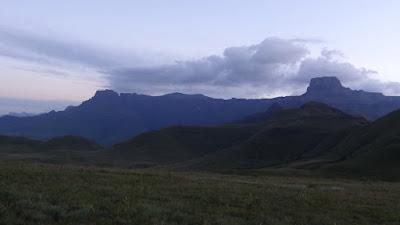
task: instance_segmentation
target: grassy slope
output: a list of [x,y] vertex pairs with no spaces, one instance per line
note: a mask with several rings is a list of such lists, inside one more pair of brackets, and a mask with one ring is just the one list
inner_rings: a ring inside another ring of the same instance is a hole
[[368,182],[298,177],[286,177],[258,175],[249,176],[185,173],[173,173],[153,171],[95,169],[24,164],[14,164],[0,163],[0,224],[125,224],[185,224],[216,224],[225,225],[246,224],[271,224],[276,225],[297,224],[302,225],[339,224],[400,224],[400,205],[397,201],[400,197],[400,187],[399,183]]
[[399,180],[400,168],[400,111],[396,111],[376,121],[369,126],[361,130],[354,132],[341,142],[331,153],[326,155],[325,157],[333,159],[339,155],[345,155],[344,161],[335,164],[331,164],[324,167],[331,171],[340,171],[345,173],[362,174],[367,174],[377,176],[386,179],[395,179]]
[[[353,117],[323,104],[313,102],[296,109],[284,110],[272,115],[262,122],[246,124],[234,124],[219,126],[183,126],[167,128],[143,134],[124,143],[114,146],[113,152],[123,161],[130,161],[134,164],[137,163],[162,164],[179,163],[178,167],[202,169],[217,168],[228,169],[241,167],[252,168],[267,166],[295,160],[303,156],[311,157],[329,148],[345,135],[347,130],[355,126],[365,125],[366,120]],[[193,159],[193,166],[191,165]]]
[[188,160],[206,155],[242,142],[248,138],[261,128],[259,125],[242,125],[230,124],[232,125],[212,126],[174,126],[155,131],[145,133],[136,137],[131,140],[114,146],[113,154],[124,162],[158,164],[173,163]]
[[309,103],[298,109],[285,110],[263,122],[260,130],[246,140],[239,144],[207,156],[177,166],[192,169],[221,169],[244,168],[259,168],[292,162],[300,159],[316,157],[332,148],[354,128],[363,126],[368,123],[363,119],[350,116],[320,103]]
[[109,157],[102,147],[93,142],[83,138],[71,136],[58,137],[45,141],[40,141],[19,137],[14,137],[0,136],[0,159],[10,161],[18,161],[22,160],[32,162],[41,162],[59,164],[73,164],[86,165],[113,164],[109,159]]
[[34,152],[36,148],[42,144],[40,141],[32,140],[27,138],[21,137],[14,137],[4,136],[0,135],[0,153],[25,153]]

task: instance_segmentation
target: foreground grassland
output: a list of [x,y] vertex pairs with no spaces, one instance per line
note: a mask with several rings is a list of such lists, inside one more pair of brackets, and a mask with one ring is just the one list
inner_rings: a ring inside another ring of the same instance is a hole
[[0,224],[114,224],[162,225],[173,224],[223,224],[230,225],[241,224],[250,225],[271,224],[276,225],[285,224],[308,225],[341,224],[361,225],[375,224],[400,224],[400,183],[392,183],[300,177],[261,175],[226,175],[195,173],[176,173],[157,171],[147,171],[68,167],[14,163],[0,163]]

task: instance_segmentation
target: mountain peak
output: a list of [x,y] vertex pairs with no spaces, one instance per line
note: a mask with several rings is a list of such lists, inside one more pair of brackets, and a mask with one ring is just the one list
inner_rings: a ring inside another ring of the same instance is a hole
[[307,91],[316,91],[323,92],[335,90],[340,90],[345,89],[342,85],[340,81],[337,77],[318,77],[316,78],[312,78],[310,82],[310,84]]
[[118,93],[114,91],[109,89],[104,89],[106,90],[99,90],[96,92],[94,97],[108,97],[119,96],[119,94]]
[[[108,105],[110,103],[114,102],[118,99],[120,95],[116,92],[112,90],[106,89],[104,90],[98,90],[93,97],[88,100],[83,102],[82,105],[85,106],[104,105],[104,104]],[[76,107],[68,108],[69,112],[70,111],[73,109],[78,108]]]
[[310,84],[305,95],[310,96],[318,97],[321,96],[343,96],[341,95],[346,94],[351,90],[348,88],[343,87],[340,81],[337,77],[319,77],[315,78],[311,78]]

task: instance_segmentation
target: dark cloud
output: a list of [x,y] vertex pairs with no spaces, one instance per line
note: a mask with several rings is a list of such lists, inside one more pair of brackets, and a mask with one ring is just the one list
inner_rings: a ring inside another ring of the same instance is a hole
[[179,61],[174,64],[154,67],[135,67],[108,71],[109,75],[110,87],[123,92],[135,92],[151,94],[160,94],[175,91],[190,93],[202,93],[218,97],[252,97],[273,96],[289,94],[300,94],[304,92],[308,83],[311,78],[322,76],[337,76],[344,84],[356,89],[362,89],[372,91],[379,91],[389,94],[400,94],[400,84],[396,82],[384,82],[377,80],[377,72],[363,68],[358,68],[351,64],[342,60],[343,55],[340,51],[323,49],[319,57],[310,57],[308,49],[305,44],[306,40],[288,40],[276,38],[268,38],[259,44],[250,46],[234,47],[227,48],[221,56],[212,56],[192,61]]
[[[245,93],[252,93],[250,97],[259,96],[268,92],[272,94],[284,91],[285,86],[282,82],[296,70],[299,62],[307,56],[308,50],[304,45],[288,40],[276,38],[269,38],[257,45],[227,48],[221,56],[212,56],[198,60],[190,61],[179,61],[174,64],[155,67],[127,68],[109,71],[109,78],[111,87],[123,91],[127,91],[148,92],[150,86],[161,92],[164,87],[166,91],[172,89],[176,91],[193,92],[205,91],[205,94],[213,93],[220,97],[239,96]],[[254,90],[248,91],[239,90],[246,88],[255,88]]]

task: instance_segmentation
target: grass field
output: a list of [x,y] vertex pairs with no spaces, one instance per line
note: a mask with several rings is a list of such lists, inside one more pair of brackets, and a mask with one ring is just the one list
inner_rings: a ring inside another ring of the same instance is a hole
[[203,225],[210,224],[233,225],[237,224],[254,225],[266,224],[279,225],[290,224],[303,225],[330,225],[349,224],[353,225],[400,224],[400,183],[393,183],[305,177],[299,176],[295,177],[287,176],[269,175],[261,173],[244,175],[229,175],[205,173],[191,173],[160,171],[130,170],[99,168],[68,167],[28,163],[2,162],[0,166],[0,224],[114,224],[137,224],[143,225],[196,224]]

